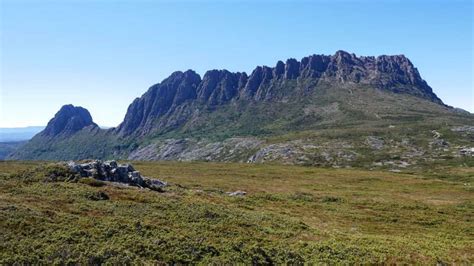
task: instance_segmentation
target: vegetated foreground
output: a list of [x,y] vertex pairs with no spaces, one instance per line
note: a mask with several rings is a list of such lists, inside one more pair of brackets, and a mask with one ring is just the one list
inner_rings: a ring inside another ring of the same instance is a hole
[[[432,168],[420,173],[399,173],[346,169],[329,169],[295,166],[259,164],[145,162],[134,162],[134,166],[146,176],[159,178],[170,182],[164,193],[143,189],[92,182],[45,182],[45,170],[29,170],[46,163],[36,162],[0,162],[0,264],[21,263],[151,263],[161,262],[196,263],[301,263],[306,262],[391,263],[395,262],[414,263],[474,263],[474,191],[473,187],[474,169],[465,167]],[[224,192],[246,190],[246,196],[230,196]]]

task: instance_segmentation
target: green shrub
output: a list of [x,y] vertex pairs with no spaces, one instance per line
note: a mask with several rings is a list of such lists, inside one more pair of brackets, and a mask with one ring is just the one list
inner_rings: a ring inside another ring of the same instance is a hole
[[11,175],[10,178],[20,180],[27,183],[40,181],[53,182],[77,181],[78,175],[69,169],[66,165],[62,164],[49,164],[45,165],[41,165],[37,167],[24,170],[20,171],[17,173]]
[[60,164],[50,164],[45,166],[43,170],[39,172],[42,174],[46,177],[46,181],[56,182],[65,181],[77,181],[78,175],[71,170],[66,165]]

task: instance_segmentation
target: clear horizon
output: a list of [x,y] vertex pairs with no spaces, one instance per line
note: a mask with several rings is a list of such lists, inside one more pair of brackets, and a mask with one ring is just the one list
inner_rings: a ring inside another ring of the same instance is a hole
[[122,121],[128,106],[135,98],[141,96],[152,85],[161,81],[174,71],[192,69],[201,75],[211,69],[225,69],[249,73],[258,65],[274,66],[278,60],[297,59],[313,54],[334,54],[338,49],[364,56],[403,54],[409,58],[435,92],[446,104],[474,112],[473,85],[473,5],[472,1],[397,1],[386,1],[374,3],[367,1],[272,2],[268,1],[251,2],[241,1],[216,2],[212,1],[193,2],[109,1],[47,1],[43,2],[3,0],[0,7],[1,27],[1,56],[0,127],[45,126],[63,104],[71,104],[88,109],[96,123],[105,127],[115,127]]

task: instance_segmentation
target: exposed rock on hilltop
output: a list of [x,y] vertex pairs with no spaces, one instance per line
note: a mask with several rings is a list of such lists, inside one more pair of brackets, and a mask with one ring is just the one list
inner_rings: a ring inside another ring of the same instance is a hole
[[38,159],[49,160],[55,160],[60,158],[75,159],[82,159],[94,157],[102,158],[107,153],[111,152],[110,144],[113,137],[108,131],[100,129],[98,125],[94,123],[90,114],[86,109],[78,106],[66,105],[62,107],[48,123],[45,129],[36,135],[28,142],[12,153],[8,155],[7,159],[11,159],[34,160]]
[[229,101],[235,97],[238,93],[240,88],[242,88],[247,82],[248,76],[244,73],[232,73],[226,70],[212,70],[205,73],[203,79],[197,89],[197,96],[198,100],[204,103],[211,105],[216,105],[223,104]]
[[53,137],[59,135],[69,135],[73,134],[86,127],[90,127],[94,128],[99,127],[93,121],[91,116],[88,110],[84,108],[80,107],[76,107],[72,105],[65,105],[55,114],[54,118],[49,121],[46,128],[39,134],[43,136]]
[[[153,86],[141,97],[136,99],[129,107],[123,123],[118,127],[119,135],[126,136],[134,133],[140,135],[146,134],[158,125],[162,127],[179,124],[174,122],[166,121],[156,122],[160,117],[171,116],[181,104],[196,102],[210,106],[223,105],[234,100],[277,101],[297,96],[302,93],[298,85],[305,86],[304,93],[308,94],[320,82],[327,82],[333,84],[353,84],[366,85],[385,90],[413,95],[442,105],[442,102],[423,79],[408,58],[402,55],[371,57],[361,57],[339,50],[334,56],[314,55],[304,58],[300,61],[289,59],[284,63],[280,60],[275,67],[259,66],[248,76],[244,73],[233,73],[226,70],[213,70],[206,72],[202,80],[198,74],[191,70],[184,72],[176,72],[162,82]],[[296,82],[297,86],[289,86],[287,82]],[[178,112],[185,112],[181,108]]]
[[[148,91],[131,103],[123,121],[117,128],[104,130],[97,127],[87,110],[69,105],[63,107],[49,123],[46,129],[10,155],[10,159],[78,160],[86,158],[148,160],[186,160],[257,162],[277,161],[284,163],[331,166],[336,167],[352,165],[389,165],[394,161],[397,165],[414,164],[429,156],[430,160],[440,160],[445,157],[462,160],[472,147],[472,133],[465,131],[450,131],[455,127],[474,125],[473,115],[456,110],[443,104],[424,80],[409,59],[402,55],[372,57],[358,56],[339,50],[333,56],[313,55],[297,60],[278,61],[274,67],[258,66],[249,75],[239,72],[235,73],[224,70],[209,70],[202,78],[192,70],[175,72],[161,82],[150,87]],[[440,132],[449,147],[441,140],[432,140],[432,130]]]
[[188,99],[195,99],[197,95],[196,92],[198,86],[201,81],[200,76],[193,71],[189,70],[183,73],[179,71],[175,72],[169,77],[164,80],[160,83],[153,86],[140,98],[135,99],[128,109],[123,122],[118,128],[118,132],[124,135],[130,134],[131,133],[138,128],[140,128],[145,132],[149,131],[153,126],[154,119],[163,115],[173,108],[181,104]]

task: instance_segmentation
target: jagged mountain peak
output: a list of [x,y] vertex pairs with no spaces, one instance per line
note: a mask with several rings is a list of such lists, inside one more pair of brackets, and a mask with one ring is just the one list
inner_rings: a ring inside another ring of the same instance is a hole
[[[244,72],[231,72],[225,69],[221,70],[216,69],[207,71],[202,78],[194,70],[180,71],[174,72],[160,83],[154,85],[141,97],[135,100],[129,107],[123,123],[118,126],[119,135],[128,135],[134,133],[141,135],[146,134],[157,127],[156,120],[160,117],[171,114],[182,104],[194,102],[211,106],[221,105],[240,100],[263,101],[281,100],[279,99],[295,93],[290,89],[274,92],[284,86],[284,81],[296,80],[297,87],[309,80],[316,85],[320,82],[325,82],[337,85],[360,84],[397,93],[406,93],[441,104],[441,101],[423,79],[408,58],[403,55],[360,56],[340,50],[333,55],[320,55],[314,54],[300,59],[290,58],[284,61],[278,61],[274,67],[264,66],[258,66],[248,75]],[[304,88],[304,90],[311,90],[311,88]]]
[[[134,159],[161,159],[238,160],[251,161],[278,160],[278,156],[296,156],[302,159],[300,147],[295,148],[294,153],[288,153],[286,146],[262,146],[266,139],[289,139],[288,145],[300,145],[299,136],[313,136],[319,138],[334,129],[350,132],[354,129],[366,132],[366,128],[380,130],[388,128],[405,134],[404,125],[431,125],[436,120],[440,125],[450,121],[455,125],[472,125],[472,117],[444,105],[424,80],[412,62],[404,55],[359,56],[343,51],[339,51],[332,55],[309,55],[298,60],[294,58],[278,61],[272,66],[258,66],[249,73],[215,69],[207,71],[201,76],[192,70],[174,72],[168,77],[151,87],[140,97],[135,99],[130,105],[123,121],[118,127],[103,131],[94,124],[88,110],[70,105],[63,106],[43,131],[8,157],[14,159],[72,159],[116,157]],[[307,160],[317,159],[311,150]],[[360,139],[352,144],[358,147]],[[257,148],[262,149],[254,153]]]
[[[360,56],[340,50],[333,55],[320,55],[314,54],[300,59],[290,58],[285,61],[278,61],[274,67],[264,66],[258,66],[248,75],[244,72],[231,72],[227,70],[208,70],[202,78],[192,70],[174,72],[160,83],[154,85],[141,97],[135,100],[129,107],[123,123],[117,128],[120,135],[128,135],[138,131],[140,135],[146,134],[157,126],[156,121],[159,117],[170,115],[180,106],[186,103],[194,102],[211,106],[222,105],[232,102],[244,100],[257,101],[279,101],[292,95],[298,95],[298,87],[304,86],[305,92],[311,92],[317,84],[323,82],[331,84],[334,88],[355,85],[361,85],[393,92],[408,94],[441,104],[441,100],[435,95],[408,58],[403,55]],[[296,81],[295,86],[289,88],[285,81]],[[307,84],[313,84],[309,88]]]
[[78,106],[73,106],[72,104],[68,104],[61,107],[59,111],[55,115],[48,123],[45,129],[42,132],[38,133],[43,136],[54,137],[60,135],[69,135],[74,133],[84,128],[89,126],[98,127],[93,121],[91,116],[88,110],[82,107]]

